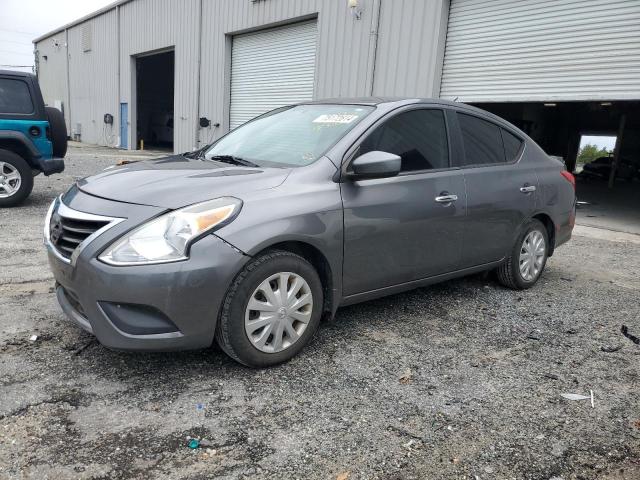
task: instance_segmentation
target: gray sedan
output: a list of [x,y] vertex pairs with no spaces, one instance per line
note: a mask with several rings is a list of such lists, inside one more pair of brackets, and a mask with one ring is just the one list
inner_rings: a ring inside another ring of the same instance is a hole
[[111,168],[80,181],[51,205],[45,223],[45,241],[56,282],[58,300],[67,316],[110,348],[126,350],[170,350],[209,347],[215,340],[233,359],[255,368],[287,361],[309,342],[322,319],[334,316],[338,307],[486,270],[496,270],[498,280],[508,288],[523,289],[533,286],[542,274],[548,257],[571,236],[575,215],[575,186],[573,176],[522,132],[500,118],[470,106],[437,100],[369,98],[313,102],[277,109],[243,125],[200,151]]

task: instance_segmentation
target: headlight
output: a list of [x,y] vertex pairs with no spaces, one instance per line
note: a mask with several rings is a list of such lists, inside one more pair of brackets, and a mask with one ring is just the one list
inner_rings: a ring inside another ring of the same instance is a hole
[[168,213],[146,223],[125,235],[107,248],[99,257],[101,261],[113,265],[129,265],[163,263],[183,260],[188,257],[188,249],[193,242],[214,229],[224,226],[236,217],[242,206],[242,202],[235,198],[227,197],[217,199],[197,204]]

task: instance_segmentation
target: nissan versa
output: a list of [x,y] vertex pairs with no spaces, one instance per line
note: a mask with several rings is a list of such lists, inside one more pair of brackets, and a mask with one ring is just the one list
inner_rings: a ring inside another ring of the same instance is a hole
[[45,240],[57,286],[57,298],[66,315],[108,347],[125,350],[167,350],[209,347],[215,339],[228,355],[247,366],[264,367],[288,360],[308,343],[323,317],[333,317],[338,307],[481,271],[494,269],[502,285],[521,290],[536,284],[550,255],[571,236],[575,215],[575,186],[573,176],[521,131],[494,115],[462,104],[420,99],[391,100],[370,98],[313,102],[277,109],[247,123],[200,151],[115,167],[79,182],[52,204],[45,221]]

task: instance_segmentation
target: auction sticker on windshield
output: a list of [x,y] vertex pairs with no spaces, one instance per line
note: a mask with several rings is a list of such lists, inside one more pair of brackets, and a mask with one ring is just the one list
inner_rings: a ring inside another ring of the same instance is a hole
[[349,124],[355,120],[360,116],[351,114],[323,114],[316,118],[312,123],[321,123],[344,124]]

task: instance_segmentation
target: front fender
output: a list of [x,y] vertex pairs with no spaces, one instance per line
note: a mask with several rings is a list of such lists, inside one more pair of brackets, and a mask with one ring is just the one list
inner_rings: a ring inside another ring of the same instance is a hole
[[312,165],[309,169],[303,168],[293,172],[282,185],[273,189],[258,191],[244,198],[242,211],[234,221],[214,233],[222,239],[246,254],[253,257],[269,247],[286,242],[298,242],[306,244],[314,248],[324,256],[331,269],[333,287],[335,292],[341,292],[342,282],[343,236],[343,213],[340,186],[330,179],[336,168],[328,159],[320,165]]

